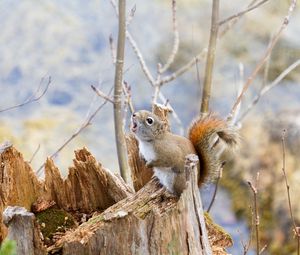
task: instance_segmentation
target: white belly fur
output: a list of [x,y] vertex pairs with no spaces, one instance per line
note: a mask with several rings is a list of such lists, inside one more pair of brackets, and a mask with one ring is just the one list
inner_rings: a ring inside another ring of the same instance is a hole
[[[174,192],[173,186],[175,174],[171,169],[171,167],[163,167],[157,168],[159,167],[154,167],[154,174],[159,180],[162,185],[167,188],[170,192]],[[156,155],[153,148],[153,144],[139,140],[139,151],[143,156],[146,161],[149,162],[156,159]]]
[[174,193],[173,185],[174,181],[175,174],[171,169],[170,167],[163,167],[159,168],[155,167],[154,170],[154,174],[159,180],[162,185],[167,188],[170,192]]
[[148,162],[156,159],[156,157],[153,147],[152,143],[144,142],[139,140],[139,150],[142,155],[143,155],[144,159]]

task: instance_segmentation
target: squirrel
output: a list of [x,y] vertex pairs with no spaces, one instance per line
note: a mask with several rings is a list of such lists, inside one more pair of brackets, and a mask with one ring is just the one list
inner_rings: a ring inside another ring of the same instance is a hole
[[199,118],[195,119],[191,124],[188,131],[188,138],[171,133],[169,130],[167,122],[150,112],[145,110],[141,110],[132,114],[131,121],[131,129],[139,143],[139,153],[145,159],[147,167],[153,168],[154,174],[165,188],[176,196],[180,195],[186,187],[186,175],[184,170],[185,158],[188,154],[197,154],[199,158],[198,171],[198,185],[199,187],[209,179],[213,179],[220,170],[221,165],[220,158],[223,151],[227,148],[234,148],[238,143],[238,134],[236,129],[223,120],[211,113]]

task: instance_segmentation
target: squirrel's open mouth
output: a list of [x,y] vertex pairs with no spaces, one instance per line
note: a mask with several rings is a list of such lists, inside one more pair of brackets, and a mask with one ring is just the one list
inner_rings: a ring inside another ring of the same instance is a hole
[[137,130],[138,125],[137,124],[136,120],[132,119],[131,127],[131,131],[134,132],[138,131]]

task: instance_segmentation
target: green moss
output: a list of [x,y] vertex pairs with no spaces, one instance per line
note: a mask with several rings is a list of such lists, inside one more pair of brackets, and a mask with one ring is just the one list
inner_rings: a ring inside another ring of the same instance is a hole
[[45,240],[50,239],[52,238],[54,233],[59,231],[60,232],[64,232],[68,229],[72,228],[76,225],[75,221],[72,215],[60,209],[52,208],[50,208],[42,212],[36,214],[36,217],[38,222],[40,226],[41,231],[45,239]]
[[93,217],[86,222],[87,223],[85,223],[81,225],[86,225],[84,224],[90,225],[103,221],[104,219],[103,215],[102,214],[94,217]]

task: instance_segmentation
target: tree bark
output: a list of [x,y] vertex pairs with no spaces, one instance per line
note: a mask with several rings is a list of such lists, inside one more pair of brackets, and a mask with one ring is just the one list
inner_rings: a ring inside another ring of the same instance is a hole
[[42,242],[39,236],[39,229],[36,224],[35,217],[33,213],[27,211],[25,208],[16,206],[12,207],[8,206],[5,210],[3,214],[3,220],[4,224],[8,227],[8,233],[7,238],[11,240],[15,240],[17,245],[17,251],[16,249],[17,254],[36,255],[42,255],[46,254],[46,250],[42,243]]
[[[192,157],[187,163],[188,182],[187,188],[179,198],[174,197],[161,186],[156,179],[152,179],[135,194],[120,176],[114,174],[100,165],[86,148],[75,151],[74,165],[69,168],[69,175],[64,181],[52,160],[47,160],[45,169],[46,173],[44,182],[39,181],[28,164],[23,159],[21,154],[9,145],[0,153],[1,165],[0,180],[2,180],[0,199],[1,217],[4,208],[10,205],[24,206],[28,210],[33,209],[39,219],[39,213],[55,204],[57,208],[75,216],[79,213],[92,215],[93,217],[83,223],[79,220],[65,232],[53,233],[54,238],[51,244],[47,244],[47,254],[59,253],[64,254],[177,254],[226,254],[224,247],[231,245],[231,240],[210,221],[205,221],[198,189],[195,171],[196,160]],[[33,219],[34,224],[29,224],[25,229],[31,233],[39,233],[40,229],[44,228],[43,222],[39,220],[40,228]],[[2,240],[7,234],[6,226],[0,225],[0,231]],[[10,231],[15,231],[21,223],[10,225]],[[41,235],[34,235],[34,242],[39,244]],[[44,247],[33,254],[42,254]],[[18,243],[21,241],[14,236]],[[138,158],[137,154],[131,157]],[[205,228],[209,230],[208,235]]]

